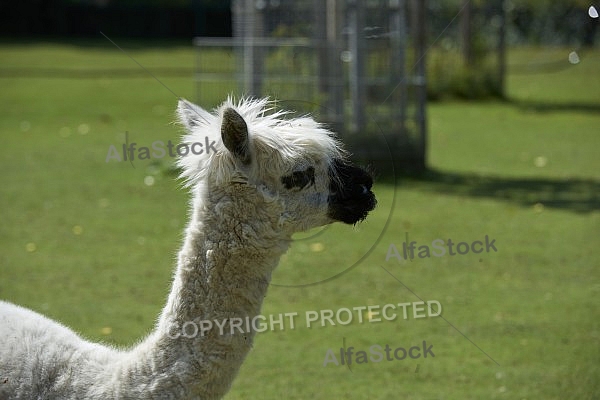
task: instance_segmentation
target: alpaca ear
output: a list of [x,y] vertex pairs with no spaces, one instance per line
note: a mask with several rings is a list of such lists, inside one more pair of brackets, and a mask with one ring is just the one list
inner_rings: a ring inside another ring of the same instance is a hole
[[221,135],[223,143],[227,149],[239,159],[244,164],[249,164],[251,160],[249,146],[248,130],[247,125],[242,116],[239,115],[236,111],[231,108],[226,108],[223,113],[223,119],[221,127]]
[[213,117],[209,112],[198,106],[184,99],[180,99],[178,103],[177,113],[180,121],[188,130],[192,129]]

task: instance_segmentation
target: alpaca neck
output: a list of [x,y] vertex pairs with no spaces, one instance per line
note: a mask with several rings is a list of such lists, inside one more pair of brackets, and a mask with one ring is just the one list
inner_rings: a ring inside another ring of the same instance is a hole
[[[250,211],[248,201],[235,200],[234,196],[220,199],[195,200],[194,214],[187,230],[183,247],[180,251],[172,289],[155,331],[134,352],[135,368],[145,371],[148,385],[143,388],[157,396],[175,393],[182,398],[221,398],[228,390],[253,342],[254,332],[251,321],[259,314],[273,270],[289,245],[289,238],[276,233],[277,220],[264,224],[274,204],[261,204],[255,199]],[[257,218],[257,213],[264,213],[265,219]],[[210,209],[202,204],[211,204]]]

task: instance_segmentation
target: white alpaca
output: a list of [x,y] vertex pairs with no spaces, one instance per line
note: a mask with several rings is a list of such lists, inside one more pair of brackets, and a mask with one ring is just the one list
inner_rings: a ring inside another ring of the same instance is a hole
[[[365,218],[375,205],[375,197],[371,191],[372,179],[364,170],[350,165],[333,135],[309,117],[285,119],[282,112],[265,115],[270,111],[267,100],[243,100],[236,104],[229,99],[213,114],[185,101],[179,101],[178,116],[189,133],[184,138],[184,143],[204,142],[205,135],[216,141],[216,153],[184,156],[178,162],[193,193],[191,218],[178,259],[170,295],[153,332],[138,345],[125,351],[85,341],[69,329],[34,312],[5,302],[0,302],[0,399],[219,399],[227,392],[252,344],[254,333],[231,333],[229,326],[235,319],[258,316],[273,272],[280,257],[289,248],[292,233],[337,221],[353,224]],[[227,321],[222,333],[216,325],[202,333],[181,335],[182,326],[200,326],[206,320]]]

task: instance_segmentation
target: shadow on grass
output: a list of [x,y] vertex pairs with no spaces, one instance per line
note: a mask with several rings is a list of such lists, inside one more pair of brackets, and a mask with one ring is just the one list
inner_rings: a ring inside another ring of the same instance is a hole
[[[587,213],[600,210],[600,182],[592,179],[571,178],[559,179],[535,178],[515,178],[495,176],[485,176],[480,174],[448,172],[430,169],[420,174],[413,174],[407,175],[400,172],[396,182],[398,191],[405,187],[417,187],[422,190],[430,192],[478,198],[484,198],[511,202],[527,208],[539,204],[545,207],[568,210],[580,213]],[[172,163],[163,163],[158,166],[163,174],[176,178],[182,171]],[[394,185],[394,178],[391,174],[383,173],[377,173],[375,179],[376,183]]]
[[[533,206],[539,203],[544,207],[563,209],[580,213],[587,213],[600,210],[600,182],[592,179],[570,178],[561,179],[531,178],[515,178],[495,176],[486,176],[469,173],[459,173],[429,170],[417,176],[403,176],[398,179],[397,190],[402,190],[403,185],[416,186],[427,191],[438,193],[500,200],[515,203],[522,206]],[[393,184],[393,178],[381,176],[379,182]]]

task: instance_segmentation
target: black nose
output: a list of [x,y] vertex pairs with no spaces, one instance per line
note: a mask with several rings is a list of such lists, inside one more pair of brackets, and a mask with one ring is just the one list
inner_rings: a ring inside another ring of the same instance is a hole
[[369,212],[374,209],[377,200],[371,191],[373,180],[370,174],[366,171],[347,162],[336,160],[331,167],[330,195],[328,199],[329,205],[328,215],[335,220],[350,224],[354,224],[365,219]]
[[370,191],[373,184],[373,180],[370,174],[365,170],[359,167],[353,165],[347,162],[336,160],[333,165],[331,171],[331,178],[330,189],[331,193],[336,193],[340,196],[347,197]]

